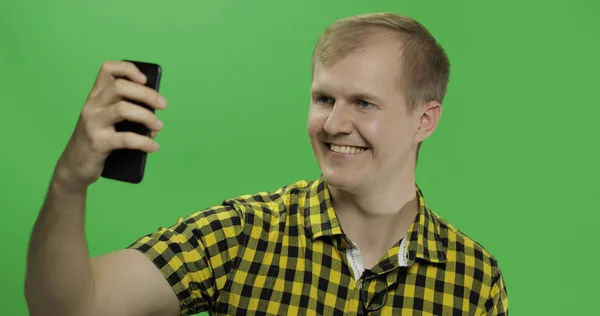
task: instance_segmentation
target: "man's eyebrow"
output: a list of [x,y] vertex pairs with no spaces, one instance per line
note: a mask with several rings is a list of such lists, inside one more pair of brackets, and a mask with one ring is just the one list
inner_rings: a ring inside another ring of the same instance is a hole
[[363,100],[371,102],[378,104],[380,104],[382,103],[380,99],[374,95],[370,93],[363,92],[361,93],[352,94],[351,96],[351,99],[356,100]]
[[[380,99],[373,94],[365,92],[361,92],[359,93],[355,93],[350,95],[350,99],[353,100],[363,100],[376,103],[381,105],[381,99]],[[313,88],[315,89],[311,89],[311,95],[315,96],[324,95],[331,96],[331,94],[327,93],[324,89],[318,88]]]
[[319,88],[315,88],[310,90],[312,95],[327,95],[327,94],[323,89]]

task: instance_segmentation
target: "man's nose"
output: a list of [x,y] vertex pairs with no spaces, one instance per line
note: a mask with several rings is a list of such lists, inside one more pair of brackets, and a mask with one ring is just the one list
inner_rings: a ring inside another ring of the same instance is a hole
[[340,102],[336,102],[332,107],[332,109],[328,116],[326,121],[324,125],[324,131],[331,135],[342,134],[351,134],[353,127],[353,123],[351,110],[348,105]]

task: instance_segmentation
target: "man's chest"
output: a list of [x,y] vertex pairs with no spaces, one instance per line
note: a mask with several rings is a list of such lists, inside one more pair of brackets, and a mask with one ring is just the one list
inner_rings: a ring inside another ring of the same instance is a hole
[[481,304],[479,295],[472,291],[473,287],[472,280],[454,271],[449,271],[443,266],[436,266],[417,263],[409,267],[401,267],[376,275],[371,275],[366,279],[354,276],[348,254],[333,245],[322,243],[300,248],[274,244],[273,249],[246,248],[236,268],[234,266],[219,290],[218,296],[213,307],[213,315],[355,315],[364,313],[363,305],[373,310],[369,315],[409,314],[414,315],[472,315],[477,305]]

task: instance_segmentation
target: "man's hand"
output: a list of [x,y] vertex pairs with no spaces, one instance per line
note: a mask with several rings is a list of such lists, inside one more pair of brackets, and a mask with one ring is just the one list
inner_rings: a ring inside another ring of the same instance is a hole
[[[56,181],[67,190],[78,191],[84,190],[98,179],[102,172],[104,161],[111,151],[123,148],[136,149],[148,152],[155,152],[158,148],[158,144],[152,140],[162,128],[162,124],[152,112],[142,107],[124,100],[128,99],[143,102],[156,109],[165,109],[167,102],[157,91],[145,86],[146,77],[133,63],[123,62],[107,62],[103,63],[94,85],[81,111],[80,116],[74,131],[57,165],[56,172]],[[114,125],[124,119],[145,124],[152,132],[152,138],[130,132],[116,132]],[[124,79],[118,77],[124,77],[130,80]]]

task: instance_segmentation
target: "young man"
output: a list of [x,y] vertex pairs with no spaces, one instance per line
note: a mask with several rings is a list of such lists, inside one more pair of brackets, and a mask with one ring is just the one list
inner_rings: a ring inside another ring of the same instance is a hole
[[[32,234],[26,283],[26,295],[31,315],[190,315],[204,310],[220,315],[344,315],[349,314],[418,315],[507,315],[508,307],[505,284],[498,263],[488,251],[427,208],[414,176],[419,145],[433,133],[440,118],[449,72],[449,62],[444,52],[425,28],[410,18],[394,14],[367,14],[338,20],[321,36],[314,53],[312,95],[307,128],[322,175],[317,179],[297,182],[273,191],[233,198],[182,219],[172,226],[144,236],[125,250],[90,259],[84,236],[83,221],[86,190],[100,176],[103,159],[115,148],[133,148],[151,152],[158,149],[151,138],[114,132],[113,124],[123,119],[141,122],[159,132],[162,125],[151,112],[123,101],[124,97],[143,101],[161,110],[167,105],[163,97],[141,85],[146,78],[132,65],[124,62],[104,63],[70,142],[58,162],[44,205]],[[126,75],[132,82],[114,78]]]

